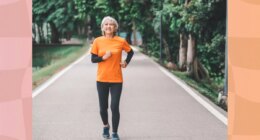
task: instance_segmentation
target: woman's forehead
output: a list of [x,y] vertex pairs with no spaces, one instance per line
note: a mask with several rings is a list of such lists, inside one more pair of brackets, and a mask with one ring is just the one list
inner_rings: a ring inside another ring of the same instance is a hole
[[104,21],[104,24],[108,23],[111,24],[115,24],[112,20],[108,19]]

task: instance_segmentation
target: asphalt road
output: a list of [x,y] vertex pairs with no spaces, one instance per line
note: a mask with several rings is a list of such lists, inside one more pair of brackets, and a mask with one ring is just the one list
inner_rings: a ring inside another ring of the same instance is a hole
[[[129,66],[123,70],[124,79],[123,90],[120,105],[121,118],[118,132],[122,140],[227,140],[227,126],[201,105],[180,86],[160,70],[158,66],[147,57],[139,52],[136,52]],[[33,140],[102,140],[102,123],[99,115],[98,98],[96,88],[96,73],[97,65],[90,62],[90,56],[88,55],[83,60],[76,64],[59,78],[39,94],[33,98],[33,121],[32,125],[33,129]],[[212,104],[213,107],[221,113],[226,116],[226,113]],[[109,117],[111,121],[111,112],[109,109]],[[202,97],[203,101],[207,99]]]

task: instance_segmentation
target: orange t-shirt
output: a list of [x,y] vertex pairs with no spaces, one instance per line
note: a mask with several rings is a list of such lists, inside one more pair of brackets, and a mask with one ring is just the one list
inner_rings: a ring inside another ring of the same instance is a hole
[[129,45],[126,41],[126,40],[118,36],[114,36],[113,38],[107,38],[103,36],[102,36],[95,39],[92,46],[91,53],[98,55],[100,57],[102,57],[106,52],[107,51],[111,51],[112,56],[105,60],[98,63],[97,77],[97,81],[102,82],[107,82],[122,83],[123,81],[121,66],[120,65],[122,56],[122,52],[123,50],[127,52],[131,51],[131,47]]

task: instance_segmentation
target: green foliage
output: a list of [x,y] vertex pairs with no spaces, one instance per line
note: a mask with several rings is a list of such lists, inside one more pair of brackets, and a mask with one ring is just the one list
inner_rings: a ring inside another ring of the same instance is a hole
[[220,34],[217,35],[208,43],[204,45],[206,46],[198,45],[198,55],[201,61],[209,72],[210,77],[215,81],[220,84],[223,84],[224,74],[225,62],[224,64],[225,56],[225,36]]
[[159,58],[160,48],[159,42],[160,24],[160,20],[162,16],[163,37],[170,46],[170,50],[175,59],[178,54],[179,38],[179,33],[192,34],[196,39],[198,57],[209,72],[210,76],[220,84],[222,80],[224,71],[224,53],[226,41],[225,42],[226,19],[226,0],[192,0],[187,4],[185,4],[185,0],[164,0],[160,1],[156,0],[120,0],[116,1],[110,0],[75,0],[71,1],[67,0],[46,1],[42,0],[33,0],[33,22],[40,26],[45,22],[53,22],[57,28],[60,34],[75,30],[79,25],[83,27],[90,26],[95,37],[101,35],[100,28],[100,23],[104,16],[113,16],[119,23],[120,31],[131,32],[134,27],[141,33],[143,41],[149,54],[155,57]]
[[57,3],[54,4],[56,8],[53,11],[53,12],[48,15],[46,21],[49,22],[53,22],[57,28],[59,32],[63,33],[71,31],[73,31],[75,24],[75,20],[74,15],[75,11],[73,2],[67,2],[66,1]]
[[82,21],[86,19],[87,11],[86,12],[87,8],[88,4],[87,6],[87,0],[73,0],[75,5],[75,10],[76,8],[77,14],[76,13],[75,18],[81,20]]
[[158,39],[154,37],[151,37],[148,41],[147,46],[148,50],[148,54],[156,58],[159,58],[160,56],[160,47]]
[[74,16],[76,12],[74,2],[72,1],[66,0],[46,1],[48,2],[41,0],[33,0],[33,23],[37,24],[41,29],[44,22],[45,23],[51,23],[51,28],[53,32],[52,36],[58,36],[63,35],[69,32],[73,32],[75,30],[76,24],[76,19]]
[[[175,1],[165,0],[161,9],[160,7],[154,8],[158,10],[154,12],[155,17],[154,19],[153,26],[156,32],[159,32],[160,21],[160,17],[162,14],[163,24],[164,29],[170,20],[169,30],[164,30],[164,35],[168,31],[171,39],[166,41],[171,42],[171,40],[178,40],[178,34],[181,33],[191,34],[196,37],[196,41],[198,50],[197,50],[199,58],[208,70],[212,78],[219,83],[223,82],[224,66],[224,57],[225,39],[226,11],[226,1],[222,0],[217,1],[213,0],[206,1],[204,0],[191,0],[186,6],[185,0],[181,0]],[[176,41],[171,43],[175,44]]]

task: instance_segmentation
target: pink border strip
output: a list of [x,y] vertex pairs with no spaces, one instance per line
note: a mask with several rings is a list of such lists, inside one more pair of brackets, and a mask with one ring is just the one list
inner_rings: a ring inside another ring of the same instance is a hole
[[32,78],[31,80],[32,72],[32,41],[31,37],[32,13],[32,0],[0,0],[0,17],[5,17],[0,23],[0,140],[12,140],[16,139],[23,140],[31,140],[32,138]]

